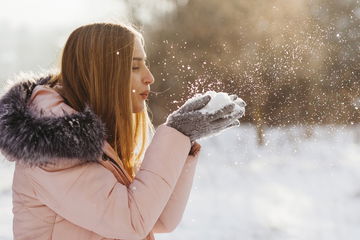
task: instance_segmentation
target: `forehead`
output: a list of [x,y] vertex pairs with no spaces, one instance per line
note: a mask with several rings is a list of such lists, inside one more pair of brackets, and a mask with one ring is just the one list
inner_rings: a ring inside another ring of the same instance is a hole
[[144,58],[142,59],[146,58],[146,54],[144,49],[139,38],[135,38],[134,51],[134,59],[135,57],[138,58]]

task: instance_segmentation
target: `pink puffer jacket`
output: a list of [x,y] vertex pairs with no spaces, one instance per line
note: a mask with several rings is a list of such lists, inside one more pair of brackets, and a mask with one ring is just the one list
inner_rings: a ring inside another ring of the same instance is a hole
[[[191,147],[189,138],[172,128],[162,125],[157,130],[146,152],[141,166],[133,182],[128,186],[122,183],[120,171],[111,161],[105,161],[101,156],[98,161],[86,162],[59,156],[51,161],[59,164],[43,166],[32,163],[33,167],[29,167],[25,157],[21,161],[12,155],[11,149],[4,147],[0,150],[10,161],[17,161],[13,181],[13,220],[14,240],[42,239],[63,240],[89,240],[120,239],[129,240],[154,239],[154,233],[163,233],[173,231],[181,220],[191,189],[198,156],[188,155]],[[63,117],[65,113],[76,113],[73,109],[64,103],[63,99],[57,92],[50,88],[40,84],[35,86],[30,94],[27,103],[28,108],[45,118]],[[113,159],[115,152],[105,140],[101,150],[109,157]],[[52,151],[44,149],[44,154]],[[74,139],[80,141],[83,139]]]

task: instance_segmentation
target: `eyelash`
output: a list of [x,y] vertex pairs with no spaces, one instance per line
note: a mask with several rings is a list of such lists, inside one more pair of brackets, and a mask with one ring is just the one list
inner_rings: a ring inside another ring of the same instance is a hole
[[[150,69],[150,66],[148,61],[146,61],[144,62],[144,66],[145,66]],[[138,70],[142,67],[140,66],[138,67],[132,67],[132,70]]]

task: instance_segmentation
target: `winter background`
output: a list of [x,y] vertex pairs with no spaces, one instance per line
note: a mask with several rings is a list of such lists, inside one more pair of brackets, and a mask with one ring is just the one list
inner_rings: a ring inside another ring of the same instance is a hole
[[[200,141],[202,149],[190,198],[181,223],[173,233],[159,234],[155,238],[162,240],[208,239],[215,240],[228,239],[265,240],[360,240],[360,129],[359,120],[360,40],[360,3],[356,0],[252,0],[160,0],[156,1],[134,0],[84,0],[55,2],[42,0],[27,1],[23,0],[11,1],[0,0],[0,89],[19,72],[40,71],[56,66],[63,46],[69,33],[79,25],[97,21],[133,22],[143,27],[151,68],[157,82],[152,89],[157,93],[150,100],[155,123],[160,123],[169,111],[173,110],[193,93],[209,90],[226,91],[237,94],[248,103],[247,113],[239,127],[228,130],[217,136]],[[0,240],[12,240],[11,184],[14,166],[0,155]],[[312,19],[303,24],[297,24],[301,15]],[[168,21],[158,21],[164,16]],[[239,22],[240,15],[244,22]]]
[[[256,146],[255,128],[245,125],[238,128],[229,130],[218,136],[201,141],[202,151],[196,171],[192,192],[181,223],[174,232],[167,234],[158,234],[156,238],[161,240],[170,239],[182,240],[191,239],[209,239],[213,240],[244,239],[254,240],[261,239],[287,240],[291,239],[304,240],[359,240],[360,234],[360,127],[320,127],[315,130],[315,135],[309,139],[301,128],[272,129],[268,131],[266,145],[260,148]],[[11,186],[13,165],[2,161],[0,165],[0,214],[0,240],[12,240]]]

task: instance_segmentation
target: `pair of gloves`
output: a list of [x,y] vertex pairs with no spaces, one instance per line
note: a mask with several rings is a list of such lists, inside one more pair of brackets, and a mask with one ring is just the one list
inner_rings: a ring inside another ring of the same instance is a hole
[[201,109],[206,106],[211,99],[210,95],[205,95],[201,97],[192,99],[188,101],[177,110],[169,115],[166,121],[166,125],[174,128],[190,138],[191,142],[193,142],[201,138],[208,137],[228,128],[240,125],[238,118],[244,116],[246,103],[240,99],[235,95],[230,96],[232,103],[226,105],[213,113],[202,112]]

